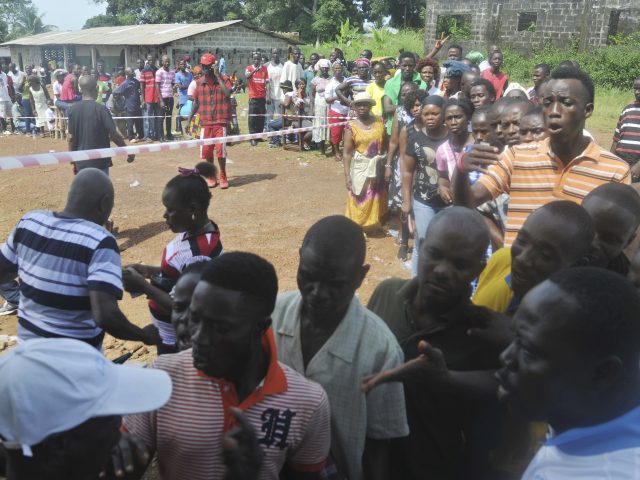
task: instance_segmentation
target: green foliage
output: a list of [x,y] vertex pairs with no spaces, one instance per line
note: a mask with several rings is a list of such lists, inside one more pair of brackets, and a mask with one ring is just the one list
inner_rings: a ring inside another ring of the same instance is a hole
[[315,18],[311,26],[314,33],[321,39],[327,39],[332,38],[338,34],[341,38],[345,31],[344,23],[346,23],[346,30],[349,31],[349,19],[341,23],[341,19],[345,17],[346,13],[346,8],[340,0],[323,0],[314,18]]
[[450,36],[451,40],[469,40],[471,37],[471,20],[465,15],[439,15],[437,19],[436,28],[436,37],[440,37],[443,33],[446,36]]
[[97,15],[86,20],[83,29],[111,26],[117,26],[132,25],[136,24],[136,20],[135,16],[131,15],[117,15],[117,16],[105,14],[100,14],[102,15]]
[[352,27],[350,24],[349,18],[340,24],[339,31],[336,36],[336,42],[338,46],[342,49],[351,44],[356,39],[360,38],[360,33],[358,27]]
[[[372,49],[374,57],[387,56],[396,57],[401,48],[407,51],[417,52],[420,56],[424,54],[424,36],[423,31],[406,29],[393,33],[385,28],[380,29],[372,29],[371,34],[364,34],[360,33],[351,37],[349,42],[344,42],[344,48],[340,47],[343,51],[346,59],[355,59],[363,49]],[[322,42],[317,49],[315,45],[309,44],[301,47],[307,59],[312,52],[322,53],[328,58],[332,48],[336,46],[340,46],[337,41]]]
[[33,4],[31,0],[0,0],[0,41],[6,41],[25,36],[33,35],[57,29],[54,25],[45,25],[42,20],[42,16]]
[[531,73],[535,64],[546,63],[554,70],[562,60],[573,59],[579,62],[580,66],[591,75],[596,85],[602,88],[628,90],[636,77],[640,74],[640,41],[636,41],[585,52],[578,51],[576,42],[564,49],[551,46],[547,46],[535,51],[529,57],[508,48],[503,49],[504,59],[504,69],[514,81],[526,84],[531,84]]

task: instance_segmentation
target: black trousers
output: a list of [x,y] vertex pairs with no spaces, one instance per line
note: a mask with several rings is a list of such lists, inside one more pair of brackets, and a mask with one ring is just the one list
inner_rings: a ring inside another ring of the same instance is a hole
[[[143,118],[141,118],[142,112],[135,112],[133,113],[127,113],[126,116],[128,117],[135,116],[140,118],[127,118],[126,122],[127,124],[127,138],[132,141],[133,138],[144,139],[143,122]],[[134,125],[135,127],[135,134],[134,131]]]
[[[248,111],[249,113],[248,121],[249,133],[259,133],[263,132],[265,124],[266,104],[266,98],[260,98],[258,99],[249,99]],[[258,116],[251,116],[256,115]]]
[[[162,114],[164,115],[165,125],[165,131],[163,136],[161,131],[159,132],[165,139],[171,137],[172,115],[174,104],[174,97],[169,97],[167,98],[163,98],[164,108]],[[162,127],[159,128],[162,130]]]

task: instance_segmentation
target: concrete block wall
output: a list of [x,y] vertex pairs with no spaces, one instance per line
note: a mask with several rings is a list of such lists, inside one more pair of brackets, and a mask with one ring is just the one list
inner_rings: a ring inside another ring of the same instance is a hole
[[235,69],[240,78],[244,77],[244,68],[252,63],[252,52],[259,50],[269,56],[272,48],[280,48],[282,60],[286,59],[286,52],[291,44],[286,41],[246,27],[241,25],[234,25],[224,28],[207,32],[174,42],[169,46],[172,48],[174,59],[184,54],[190,54],[196,63],[201,54],[210,51],[215,54],[216,49],[223,50],[227,66],[227,74],[231,74]]
[[[539,48],[548,43],[560,46],[566,46],[576,40],[582,49],[591,49],[606,46],[609,33],[609,21],[612,10],[631,10],[622,17],[627,24],[637,20],[640,15],[640,3],[636,0],[483,0],[478,2],[471,0],[429,0],[427,4],[425,30],[425,50],[429,51],[435,39],[437,19],[439,15],[470,15],[472,32],[470,41],[463,43],[483,50],[488,44],[508,45],[523,51]],[[536,31],[518,31],[518,17],[520,13],[537,13]]]

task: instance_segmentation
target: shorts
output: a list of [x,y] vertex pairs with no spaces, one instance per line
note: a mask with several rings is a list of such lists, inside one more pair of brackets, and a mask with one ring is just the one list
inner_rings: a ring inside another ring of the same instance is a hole
[[334,124],[343,122],[347,120],[346,116],[337,112],[333,110],[329,109],[328,116],[328,122],[330,126],[330,135],[332,144],[337,145],[341,142],[345,126],[346,125],[334,125]]
[[[222,143],[203,145],[201,147],[201,158],[206,160],[213,159],[217,150],[217,158],[226,158],[226,142]],[[215,125],[211,126],[201,126],[200,133],[200,139],[216,138],[225,137],[227,132],[226,125]]]

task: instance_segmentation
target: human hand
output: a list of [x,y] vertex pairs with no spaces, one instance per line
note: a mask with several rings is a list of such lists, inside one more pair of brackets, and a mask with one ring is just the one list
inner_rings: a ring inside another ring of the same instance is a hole
[[487,173],[488,167],[497,163],[499,159],[499,151],[498,149],[487,144],[476,144],[471,147],[467,153],[463,154],[461,161],[464,173],[475,171],[482,173]]
[[384,177],[386,182],[390,182],[393,176],[393,172],[391,167],[390,166],[388,167],[385,166],[385,170]]
[[219,69],[219,65],[217,64],[218,63],[214,64],[212,68],[212,73],[213,71],[214,76],[219,77],[220,75]]
[[631,168],[630,170],[632,178],[632,183],[640,182],[640,162],[636,162]]
[[365,394],[382,384],[392,382],[424,382],[436,378],[443,378],[449,375],[449,371],[446,365],[442,351],[429,345],[426,341],[421,340],[418,345],[419,356],[396,367],[382,372],[364,377],[361,384],[361,389]]
[[162,341],[157,328],[153,324],[149,324],[142,328],[144,337],[143,342],[144,343],[151,346],[158,345]]
[[[122,478],[127,474],[134,472],[137,467],[144,467],[150,462],[150,456],[146,446],[140,437],[134,434],[127,432],[123,432],[117,445],[112,449],[109,470],[112,470],[117,478]],[[100,476],[101,478],[106,476],[106,472],[102,472]]]
[[130,264],[125,266],[125,270],[133,269],[133,270],[141,275],[145,278],[149,279],[152,273],[149,268],[149,266],[142,264]]
[[440,38],[440,39],[437,40],[434,47],[436,50],[440,50],[449,39],[450,37],[449,35],[445,37],[445,35],[443,31]]
[[350,175],[347,174],[346,177],[346,188],[350,193],[352,190],[352,180],[350,176]]
[[254,429],[244,414],[237,408],[231,406],[230,411],[239,426],[232,429],[225,434],[222,439],[222,450],[223,461],[226,467],[226,472],[224,480],[253,480],[257,477],[263,462],[264,453],[257,440]]
[[450,188],[444,185],[439,185],[438,188],[438,192],[443,201],[448,204],[452,204],[453,203],[453,199],[452,194]]
[[123,287],[126,292],[137,293],[142,291],[146,285],[146,281],[142,274],[133,268],[124,268],[122,274]]
[[474,318],[470,320],[477,322],[478,326],[467,330],[467,335],[489,342],[502,348],[506,348],[511,342],[513,338],[512,322],[512,318],[501,313],[482,307],[474,309],[476,313]]

